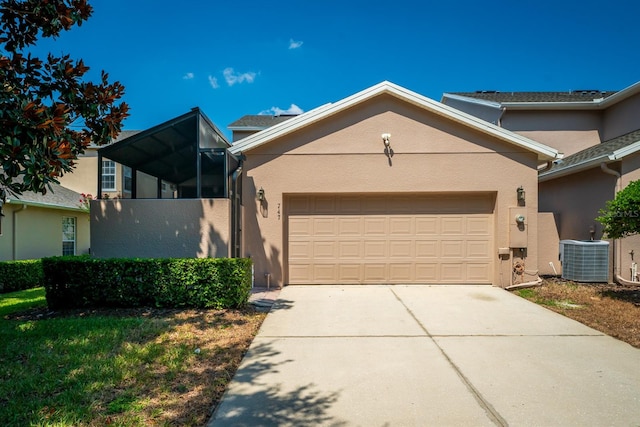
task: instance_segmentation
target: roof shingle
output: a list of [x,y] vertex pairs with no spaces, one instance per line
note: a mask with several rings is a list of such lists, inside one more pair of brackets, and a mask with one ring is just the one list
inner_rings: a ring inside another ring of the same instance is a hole
[[590,102],[608,97],[616,93],[616,91],[581,90],[576,91],[562,92],[511,92],[489,91],[463,92],[453,92],[450,94],[460,96],[502,103],[553,102]]

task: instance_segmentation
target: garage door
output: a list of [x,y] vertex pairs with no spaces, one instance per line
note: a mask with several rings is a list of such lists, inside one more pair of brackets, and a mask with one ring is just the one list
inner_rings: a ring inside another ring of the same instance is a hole
[[288,283],[293,284],[392,284],[417,283],[441,284],[452,283],[491,283],[493,268],[493,217],[494,195],[473,194],[406,195],[334,195],[290,196],[286,198],[288,251]]

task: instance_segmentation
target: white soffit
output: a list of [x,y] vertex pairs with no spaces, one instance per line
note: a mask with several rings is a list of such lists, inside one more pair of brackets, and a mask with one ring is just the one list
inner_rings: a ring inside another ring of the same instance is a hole
[[557,150],[487,122],[471,115],[467,114],[392,83],[385,81],[334,103],[327,104],[240,140],[229,149],[231,153],[236,154],[253,149],[280,137],[303,128],[382,94],[388,94],[426,110],[490,135],[507,142],[536,153],[539,160],[547,161],[561,157]]

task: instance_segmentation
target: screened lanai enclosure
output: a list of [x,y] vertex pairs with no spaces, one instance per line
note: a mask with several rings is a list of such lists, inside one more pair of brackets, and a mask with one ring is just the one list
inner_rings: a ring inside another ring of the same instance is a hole
[[110,160],[127,168],[130,173],[126,175],[128,192],[125,197],[92,201],[91,206],[91,247],[94,257],[215,257],[238,256],[240,252],[241,176],[241,160],[227,151],[230,144],[217,127],[196,107],[188,113],[114,143],[98,150],[98,195],[103,195],[103,160]]
[[156,179],[157,198],[167,198],[166,186],[174,190],[170,194],[175,198],[221,198],[229,196],[230,186],[229,178],[230,172],[236,169],[239,163],[238,159],[226,151],[230,144],[218,129],[198,108],[194,108],[191,112],[105,147],[98,151],[98,194],[102,195],[103,159],[111,160],[131,169],[131,198],[136,199],[144,184],[137,182],[141,173]]

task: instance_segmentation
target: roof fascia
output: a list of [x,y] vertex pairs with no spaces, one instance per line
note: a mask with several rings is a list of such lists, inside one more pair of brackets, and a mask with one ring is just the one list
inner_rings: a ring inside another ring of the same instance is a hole
[[578,163],[572,166],[562,169],[555,171],[546,172],[539,175],[539,182],[543,182],[562,177],[570,175],[595,167],[604,162],[607,163],[613,160],[609,155],[604,154],[598,157],[590,159],[584,162]]
[[604,108],[601,104],[601,99],[596,101],[590,101],[586,102],[582,101],[574,102],[503,102],[501,105],[508,110],[599,110]]
[[634,143],[616,150],[609,156],[610,160],[619,160],[627,156],[637,153],[640,149],[640,140]]
[[389,94],[412,104],[418,107],[465,125],[536,153],[539,160],[552,160],[561,157],[560,153],[554,149],[463,112],[387,81],[382,82],[335,103],[322,106],[258,133],[244,139],[230,149],[234,154],[254,148],[275,138],[289,133],[331,116],[339,112],[382,94]]
[[468,103],[473,104],[481,105],[498,109],[502,109],[502,104],[498,102],[464,96],[448,93],[444,93],[442,97],[443,103],[446,98]]
[[601,103],[602,107],[606,108],[623,100],[640,92],[640,81],[639,81],[616,93],[604,99]]
[[23,205],[42,208],[53,209],[67,211],[77,212],[88,213],[85,209],[79,207],[77,208],[53,204],[37,202],[21,200],[22,199],[7,199],[7,203],[13,205]]

